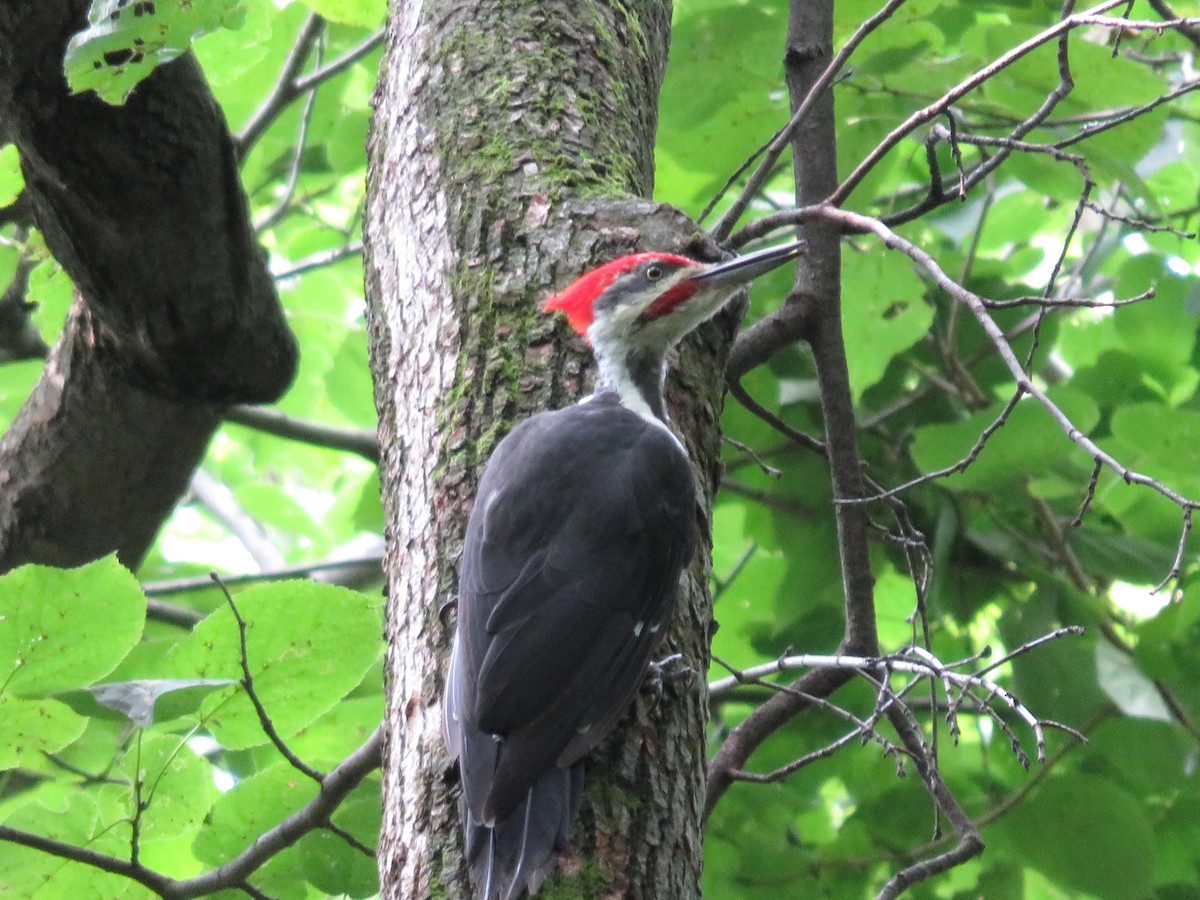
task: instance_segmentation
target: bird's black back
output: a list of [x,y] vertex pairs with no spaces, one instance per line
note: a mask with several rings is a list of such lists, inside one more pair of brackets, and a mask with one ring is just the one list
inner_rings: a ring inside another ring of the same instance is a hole
[[[539,832],[554,837],[536,865],[524,858],[510,877],[522,879],[521,866],[539,877],[553,865],[553,851],[565,844],[579,802],[578,762],[610,731],[625,712],[643,678],[654,646],[669,624],[681,572],[693,553],[696,531],[694,481],[685,452],[668,430],[623,407],[612,394],[601,394],[572,408],[540,414],[520,424],[497,448],[485,469],[468,526],[461,571],[457,637],[447,693],[447,740],[461,767],[464,809],[478,841],[487,840],[497,861],[503,862],[502,836],[514,831],[512,816],[542,823]],[[532,858],[525,829],[521,846],[510,853]]]

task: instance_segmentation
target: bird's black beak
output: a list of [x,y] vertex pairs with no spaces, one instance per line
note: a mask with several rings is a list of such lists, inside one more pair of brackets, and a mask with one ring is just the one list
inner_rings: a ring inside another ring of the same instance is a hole
[[798,240],[787,244],[770,247],[723,262],[709,265],[689,279],[706,289],[725,288],[731,290],[747,283],[796,257],[807,241]]

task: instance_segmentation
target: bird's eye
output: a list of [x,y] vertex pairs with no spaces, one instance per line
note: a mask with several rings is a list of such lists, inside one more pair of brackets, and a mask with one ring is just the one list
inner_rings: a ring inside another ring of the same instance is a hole
[[653,281],[659,280],[663,274],[663,268],[657,265],[650,265],[645,271],[645,276],[648,280]]

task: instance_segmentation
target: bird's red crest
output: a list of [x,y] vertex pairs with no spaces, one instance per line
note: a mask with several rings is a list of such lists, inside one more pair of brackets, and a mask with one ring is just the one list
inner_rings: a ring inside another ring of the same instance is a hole
[[632,270],[642,263],[654,259],[680,265],[693,265],[693,261],[685,257],[669,254],[650,252],[624,256],[583,274],[562,291],[545,299],[539,307],[542,312],[550,312],[560,310],[566,314],[569,323],[578,334],[585,336],[594,319],[593,303],[618,277]]

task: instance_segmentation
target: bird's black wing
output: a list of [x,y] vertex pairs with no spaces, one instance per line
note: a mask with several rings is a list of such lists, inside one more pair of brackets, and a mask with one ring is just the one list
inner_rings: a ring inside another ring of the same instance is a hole
[[485,471],[469,523],[461,573],[458,633],[449,689],[453,735],[447,737],[461,764],[465,800],[475,821],[490,826],[514,811],[546,771],[570,767],[591,750],[624,713],[644,674],[651,653],[674,606],[680,572],[692,553],[695,537],[695,491],[686,456],[673,435],[603,396],[566,410],[541,414],[520,425],[501,443]]

